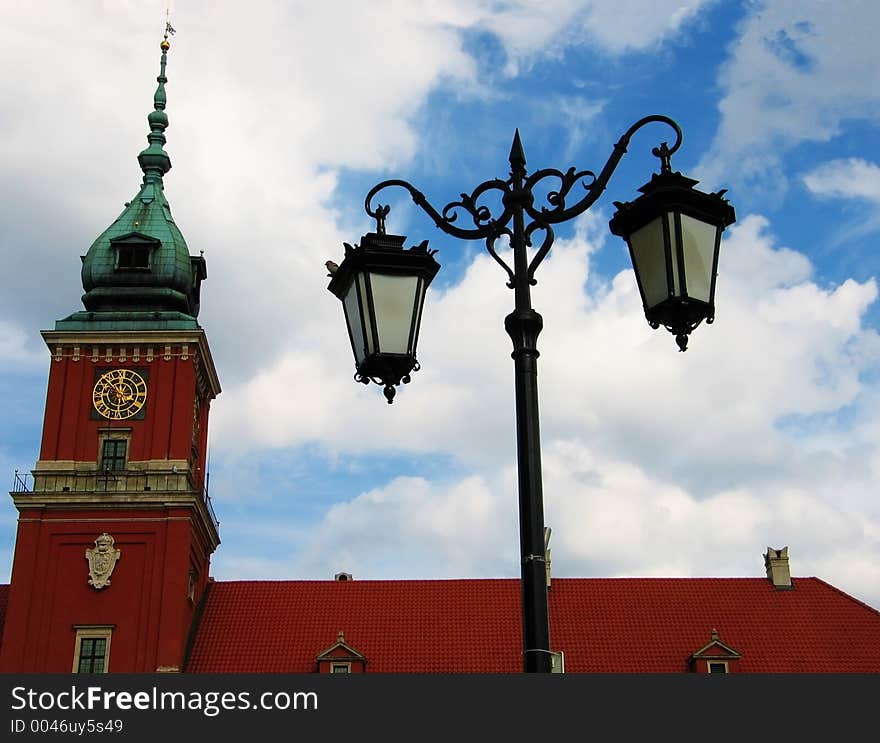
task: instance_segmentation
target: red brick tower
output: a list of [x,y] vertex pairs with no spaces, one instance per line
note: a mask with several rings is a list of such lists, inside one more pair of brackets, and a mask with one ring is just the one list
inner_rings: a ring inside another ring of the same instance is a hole
[[19,478],[11,495],[20,514],[0,663],[0,672],[148,672],[182,670],[195,615],[207,583],[210,557],[219,543],[218,524],[206,491],[206,454],[209,405],[221,390],[205,334],[197,322],[200,284],[206,277],[205,258],[191,256],[165,199],[163,177],[172,168],[165,147],[165,70],[169,43],[162,41],[160,76],[149,121],[148,147],[137,156],[144,176],[139,192],[83,257],[84,309],[56,322],[54,330],[42,332],[51,356],[41,449],[31,483]]

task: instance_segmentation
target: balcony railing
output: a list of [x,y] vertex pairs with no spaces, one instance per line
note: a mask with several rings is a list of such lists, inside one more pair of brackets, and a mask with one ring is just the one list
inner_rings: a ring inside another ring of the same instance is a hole
[[14,474],[14,479],[12,493],[16,493],[31,492],[31,488],[27,485],[27,479],[31,476],[27,473],[20,473],[17,469]]
[[214,511],[206,483],[189,471],[177,471],[110,470],[106,471],[94,470],[78,472],[40,472],[29,474],[15,470],[12,493],[92,493],[179,492],[196,493],[200,495],[215,528],[219,528],[219,522]]

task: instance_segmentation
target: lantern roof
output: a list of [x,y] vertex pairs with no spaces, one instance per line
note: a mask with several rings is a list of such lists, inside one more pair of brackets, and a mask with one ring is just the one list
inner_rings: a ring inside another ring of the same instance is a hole
[[630,202],[613,202],[618,211],[610,221],[609,226],[611,233],[619,236],[630,234],[634,225],[646,223],[663,212],[674,209],[725,228],[735,222],[735,210],[724,197],[726,188],[714,193],[706,193],[694,188],[699,182],[680,173],[665,169],[660,173],[654,173],[649,181],[638,189],[643,195]]
[[419,271],[424,273],[428,281],[433,279],[440,267],[433,257],[438,251],[428,248],[428,240],[423,241],[418,245],[404,250],[405,236],[389,234],[383,231],[366,233],[362,238],[360,245],[343,243],[345,251],[343,263],[330,269],[331,280],[327,289],[341,299],[353,277],[359,271],[366,270],[390,273],[411,273]]

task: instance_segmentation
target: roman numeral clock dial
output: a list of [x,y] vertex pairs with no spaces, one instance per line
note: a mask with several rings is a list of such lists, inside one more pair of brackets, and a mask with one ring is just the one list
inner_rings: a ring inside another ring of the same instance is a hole
[[93,403],[95,411],[102,417],[112,420],[122,420],[131,418],[138,414],[144,407],[147,396],[147,384],[143,377],[135,371],[127,369],[115,369],[101,374],[96,383],[93,390]]

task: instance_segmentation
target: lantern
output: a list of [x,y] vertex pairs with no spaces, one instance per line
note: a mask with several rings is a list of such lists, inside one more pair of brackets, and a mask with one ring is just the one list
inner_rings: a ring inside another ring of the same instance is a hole
[[327,262],[331,277],[328,289],[341,300],[356,365],[355,379],[365,384],[371,381],[384,386],[384,394],[389,404],[393,401],[396,385],[410,382],[410,373],[419,368],[416,351],[422,308],[427,288],[440,267],[433,257],[435,250],[429,250],[425,240],[419,246],[403,249],[405,237],[377,232],[364,235],[359,246],[345,244],[345,258],[340,266]]
[[721,235],[724,229],[735,221],[734,209],[723,197],[725,190],[708,194],[693,188],[699,182],[664,167],[659,174],[654,174],[650,182],[639,189],[643,195],[632,202],[614,202],[617,210],[609,225],[611,232],[624,238],[628,244],[647,320],[654,329],[662,325],[674,334],[680,350],[686,351],[689,334],[704,320],[710,324],[714,319],[714,296]]

